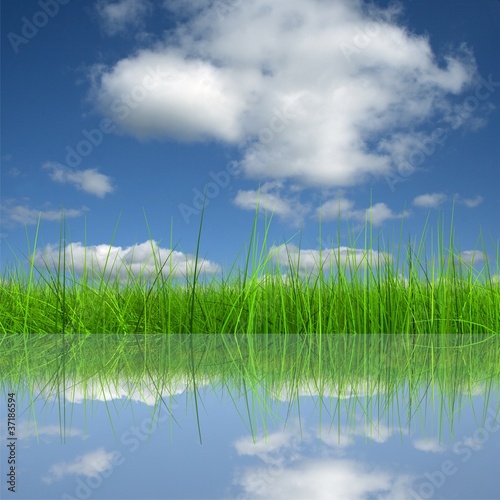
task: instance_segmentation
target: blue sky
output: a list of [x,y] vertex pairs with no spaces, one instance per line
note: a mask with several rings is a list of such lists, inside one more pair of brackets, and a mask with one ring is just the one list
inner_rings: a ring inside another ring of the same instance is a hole
[[[453,411],[448,405],[450,399],[436,390],[433,397],[422,390],[422,406],[416,412],[409,429],[403,408],[405,397],[387,398],[385,387],[367,389],[366,381],[352,381],[352,391],[341,394],[328,384],[324,386],[322,404],[318,399],[317,380],[277,389],[274,398],[268,393],[249,396],[254,417],[255,443],[249,429],[243,388],[208,380],[199,384],[203,445],[199,441],[193,397],[189,382],[180,378],[177,383],[165,388],[164,399],[177,423],[172,422],[166,412],[152,413],[156,400],[147,383],[119,380],[102,386],[102,379],[94,378],[83,387],[80,380],[67,380],[67,389],[58,394],[40,379],[32,389],[17,387],[16,451],[17,463],[17,499],[89,498],[93,499],[226,498],[362,499],[425,498],[494,498],[498,492],[497,461],[500,440],[497,398],[477,387],[472,391],[463,390],[469,404],[455,406],[453,437],[447,424],[441,421],[439,412],[444,411],[446,422]],[[1,464],[7,463],[5,421],[0,422]],[[65,398],[65,442],[61,444],[62,402]],[[371,407],[373,420],[366,420],[366,407]],[[6,482],[2,478],[2,491],[7,499]]]
[[[440,0],[431,3],[339,0],[225,1],[54,0],[24,1],[2,1],[1,266],[11,265],[29,251],[25,235],[32,246],[40,216],[36,265],[54,261],[59,250],[61,207],[65,209],[68,251],[78,271],[83,265],[83,256],[102,266],[107,255],[130,264],[135,272],[152,265],[150,236],[162,260],[176,247],[172,262],[181,273],[196,251],[202,193],[207,185],[208,202],[204,218],[201,250],[205,272],[214,273],[222,266],[227,272],[250,237],[260,184],[260,209],[274,212],[268,247],[289,241],[298,248],[300,231],[303,262],[314,262],[320,248],[332,243],[361,249],[364,244],[348,242],[348,226],[356,232],[370,215],[376,230],[397,238],[404,214],[404,238],[421,236],[427,215],[435,231],[438,212],[448,226],[454,201],[457,242],[469,261],[482,229],[493,268],[498,240],[499,191],[500,77],[497,48],[500,42],[500,1]],[[336,242],[338,218],[341,222],[341,242]],[[321,212],[323,241],[318,237]]]

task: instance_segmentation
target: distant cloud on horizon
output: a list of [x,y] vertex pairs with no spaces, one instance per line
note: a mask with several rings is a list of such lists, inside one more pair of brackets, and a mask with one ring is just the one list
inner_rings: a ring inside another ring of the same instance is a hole
[[37,224],[39,220],[52,221],[61,221],[62,217],[69,218],[75,218],[83,215],[90,209],[84,205],[79,209],[50,209],[46,208],[38,210],[29,207],[26,200],[7,199],[3,201],[0,207],[2,214],[2,222],[7,227],[11,227],[17,225],[33,225]]
[[[47,244],[45,248],[36,250],[33,258],[36,265],[52,267],[56,266],[59,261],[60,253],[65,252],[68,267],[77,273],[81,273],[86,269],[90,278],[104,275],[108,278],[116,278],[122,281],[132,278],[136,279],[140,276],[147,278],[156,275],[160,266],[165,263],[162,273],[167,276],[171,273],[176,277],[191,275],[195,268],[196,256],[160,247],[156,241],[148,241],[127,247],[114,246],[106,244],[85,246],[80,242],[67,244],[64,250],[60,250],[59,244]],[[199,258],[198,271],[202,273],[214,274],[220,271],[220,266],[210,261]]]
[[272,246],[268,253],[269,258],[274,262],[283,266],[297,268],[306,273],[317,272],[321,269],[326,270],[339,266],[342,268],[347,267],[353,269],[363,268],[369,265],[377,266],[386,264],[392,262],[392,256],[384,252],[354,248],[343,246],[326,250],[300,249],[295,244],[283,244],[278,246]]

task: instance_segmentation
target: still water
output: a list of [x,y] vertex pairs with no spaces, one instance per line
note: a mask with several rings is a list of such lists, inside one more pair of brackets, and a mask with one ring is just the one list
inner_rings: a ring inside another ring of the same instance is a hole
[[[276,368],[276,354],[284,364],[283,346],[260,357],[254,344],[252,362],[242,354],[239,362],[233,354],[243,349],[242,343],[232,354],[219,352],[233,369],[197,350],[191,358],[192,371],[181,369],[180,351],[176,350],[176,363],[168,377],[159,376],[154,358],[138,376],[137,366],[127,365],[127,355],[108,356],[109,365],[93,359],[87,372],[78,360],[77,369],[70,369],[73,357],[67,357],[64,371],[53,372],[50,365],[29,370],[20,357],[14,367],[15,349],[7,377],[2,379],[0,434],[1,438],[1,498],[30,499],[401,499],[500,499],[500,400],[497,370],[486,362],[482,371],[473,359],[472,351],[460,347],[461,357],[456,358],[456,343],[448,354],[466,366],[450,363],[441,351],[439,361],[445,372],[435,371],[430,362],[416,371],[403,366],[395,353],[384,351],[391,361],[377,371],[366,361],[355,367],[360,358],[352,357],[347,365],[335,368],[332,352],[323,360],[320,372],[314,362],[296,372]],[[364,340],[357,348],[372,349]],[[13,459],[15,475],[8,476]],[[397,370],[388,371],[389,365],[399,365]],[[412,362],[420,361],[414,349]],[[298,365],[298,356],[289,368]]]

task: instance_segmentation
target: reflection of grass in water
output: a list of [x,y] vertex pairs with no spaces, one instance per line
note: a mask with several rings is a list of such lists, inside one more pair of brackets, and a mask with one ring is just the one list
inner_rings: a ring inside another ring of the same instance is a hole
[[[488,259],[480,273],[461,259],[455,249],[452,226],[448,249],[444,250],[444,229],[438,229],[438,253],[423,260],[424,236],[416,249],[408,243],[404,265],[399,262],[405,247],[400,236],[395,264],[387,252],[375,250],[371,225],[367,224],[364,234],[364,250],[333,248],[319,252],[318,273],[305,276],[301,269],[300,259],[308,258],[293,248],[273,263],[267,252],[268,223],[260,251],[257,245],[257,212],[244,268],[237,279],[230,279],[234,266],[226,279],[202,284],[199,278],[201,260],[199,256],[203,213],[200,224],[194,270],[183,287],[174,282],[171,258],[162,262],[154,252],[155,270],[154,280],[133,277],[131,271],[125,285],[117,279],[111,283],[110,271],[117,263],[108,262],[95,282],[96,270],[86,267],[79,280],[61,243],[56,272],[49,268],[35,282],[35,265],[32,257],[28,278],[19,269],[2,279],[0,286],[0,332],[7,333],[295,333],[495,333],[500,332],[500,286],[496,281],[500,268],[500,251],[496,250],[496,263],[492,273]],[[287,264],[286,280],[282,278],[281,264]],[[330,262],[330,275],[325,277],[324,267]],[[67,269],[74,270],[69,277]]]
[[[270,418],[287,422],[295,415],[301,418],[299,396],[309,394],[315,396],[321,409],[320,419],[332,426],[337,420],[339,436],[341,415],[348,415],[348,423],[354,423],[356,413],[362,413],[365,425],[386,421],[388,427],[422,424],[432,407],[439,408],[440,432],[453,431],[454,420],[480,389],[484,399],[484,410],[477,415],[478,422],[486,420],[486,407],[498,401],[500,374],[500,335],[455,335],[287,335],[60,335],[43,334],[39,335],[6,335],[0,340],[0,371],[5,389],[16,390],[16,386],[26,385],[33,393],[56,397],[59,403],[62,433],[67,421],[65,400],[74,397],[74,390],[82,392],[90,399],[97,388],[101,396],[126,381],[128,397],[139,393],[138,399],[152,397],[155,402],[154,413],[171,411],[171,395],[186,390],[197,416],[201,436],[204,414],[202,407],[203,391],[210,385],[220,390],[234,402],[235,410],[241,411],[241,401],[245,409],[241,416],[254,438],[259,427],[266,429]],[[277,400],[288,401],[287,415],[278,414]],[[107,401],[109,415],[112,423],[116,402]],[[174,411],[171,415],[174,426],[176,415]]]

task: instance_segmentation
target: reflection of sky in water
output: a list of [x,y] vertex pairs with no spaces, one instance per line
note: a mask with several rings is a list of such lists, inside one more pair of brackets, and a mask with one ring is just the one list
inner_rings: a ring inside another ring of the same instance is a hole
[[[152,419],[154,398],[147,388],[121,382],[107,387],[88,385],[87,389],[94,399],[84,399],[79,387],[66,391],[67,404],[64,411],[56,397],[38,398],[30,412],[27,397],[18,396],[17,414],[17,499],[95,498],[104,499],[222,498],[297,499],[500,498],[498,459],[500,448],[500,424],[494,422],[494,414],[499,411],[498,400],[490,399],[484,428],[480,428],[485,401],[479,390],[472,400],[465,396],[454,417],[454,436],[450,435],[448,406],[441,407],[441,423],[439,418],[441,399],[424,398],[423,406],[414,414],[409,430],[407,409],[395,406],[378,421],[377,409],[385,405],[383,390],[371,398],[368,413],[363,413],[367,392],[361,383],[349,394],[336,398],[332,391],[320,403],[312,387],[299,387],[289,391],[282,389],[264,412],[264,400],[254,395],[247,408],[245,399],[228,392],[228,388],[212,390],[206,381],[199,384],[199,412],[203,444],[199,442],[193,395],[186,391],[187,382],[180,380],[161,392],[175,395],[164,399],[172,414],[171,419],[165,407]],[[2,470],[6,467],[5,413],[1,412]],[[6,483],[2,473],[2,497],[7,498]],[[61,422],[65,427],[66,443],[61,443]],[[300,396],[290,401],[289,393]],[[151,423],[159,417],[160,424]],[[133,396],[126,399],[127,390]]]

